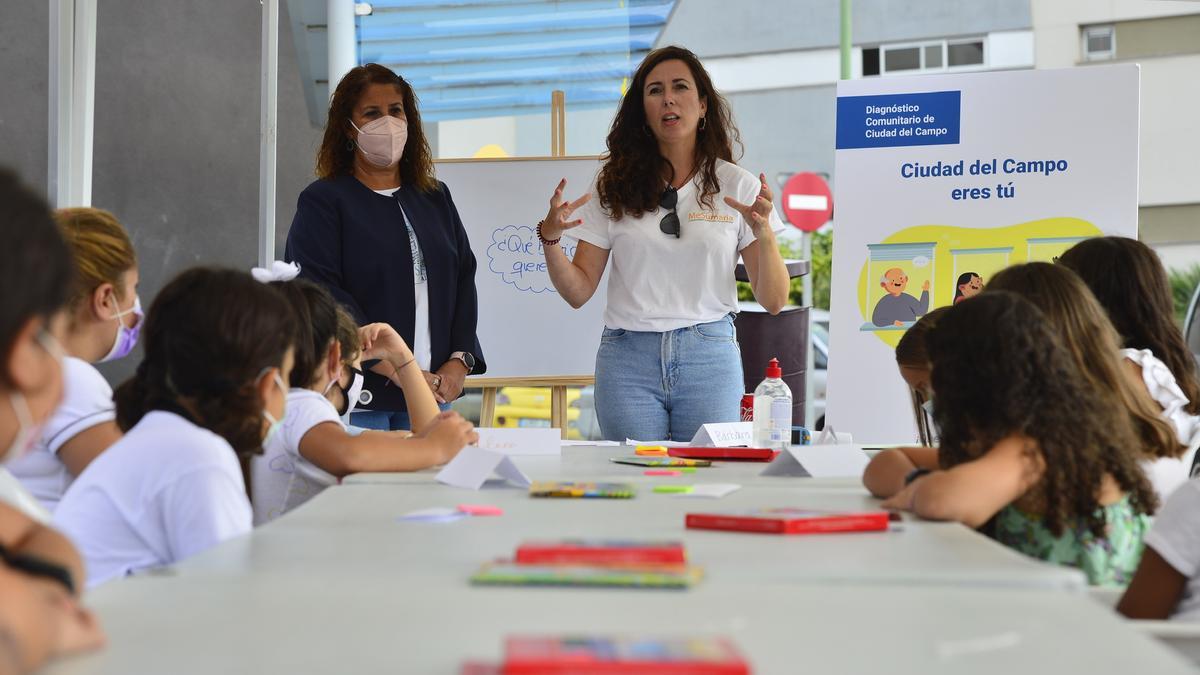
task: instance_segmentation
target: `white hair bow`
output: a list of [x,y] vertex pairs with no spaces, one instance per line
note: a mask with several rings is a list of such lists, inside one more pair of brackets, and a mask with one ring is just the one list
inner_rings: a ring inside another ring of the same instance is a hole
[[300,266],[296,263],[291,263],[277,260],[272,262],[269,268],[255,267],[250,271],[254,279],[262,283],[279,282],[294,280],[300,274]]

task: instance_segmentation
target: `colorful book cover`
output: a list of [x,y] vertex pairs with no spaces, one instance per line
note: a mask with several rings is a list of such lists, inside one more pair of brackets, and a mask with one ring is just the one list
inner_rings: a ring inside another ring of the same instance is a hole
[[564,498],[614,498],[618,499],[631,498],[635,495],[636,490],[632,485],[624,483],[536,481],[530,485],[529,494],[533,497]]
[[567,540],[522,542],[516,551],[515,561],[520,564],[560,564],[564,563],[590,565],[683,565],[688,561],[683,543],[678,541],[625,540],[577,539]]
[[502,672],[506,675],[593,675],[623,674],[687,675],[747,675],[752,671],[748,664],[729,640],[721,638],[680,638],[573,636],[528,637],[508,637]]
[[843,512],[793,508],[768,508],[728,513],[691,513],[686,515],[686,527],[694,529],[707,529],[786,534],[835,533],[839,532],[880,531],[888,529],[889,515],[887,511],[853,512]]
[[685,589],[699,581],[703,574],[702,568],[694,566],[628,566],[544,565],[529,565],[506,562],[492,562],[484,564],[479,571],[471,577],[471,582],[480,585],[565,586]]
[[648,467],[710,467],[713,463],[709,460],[690,459],[670,457],[654,457],[643,456],[639,457],[623,457],[611,458],[610,461],[614,463]]

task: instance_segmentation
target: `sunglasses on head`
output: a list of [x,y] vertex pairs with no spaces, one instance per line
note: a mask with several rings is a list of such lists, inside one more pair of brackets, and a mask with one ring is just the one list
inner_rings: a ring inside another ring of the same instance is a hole
[[680,221],[676,211],[677,201],[678,197],[676,188],[672,186],[668,185],[660,198],[659,206],[664,209],[669,209],[670,211],[664,215],[659,224],[660,229],[664,234],[673,235],[678,239],[681,235]]

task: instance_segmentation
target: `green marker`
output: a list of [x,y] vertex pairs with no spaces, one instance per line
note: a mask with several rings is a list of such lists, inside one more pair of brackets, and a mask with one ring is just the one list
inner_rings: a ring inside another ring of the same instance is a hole
[[683,473],[696,473],[696,467],[691,466],[682,467],[677,469]]
[[654,487],[653,491],[656,493],[666,493],[670,494],[687,493],[691,492],[693,490],[693,486],[689,485],[659,485]]

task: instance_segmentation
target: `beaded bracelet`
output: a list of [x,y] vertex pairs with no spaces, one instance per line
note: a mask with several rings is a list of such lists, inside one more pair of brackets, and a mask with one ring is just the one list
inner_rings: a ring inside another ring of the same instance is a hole
[[561,236],[553,240],[547,240],[542,233],[542,227],[544,223],[544,219],[537,224],[536,230],[537,236],[542,245],[546,247],[557,245],[561,241]]

